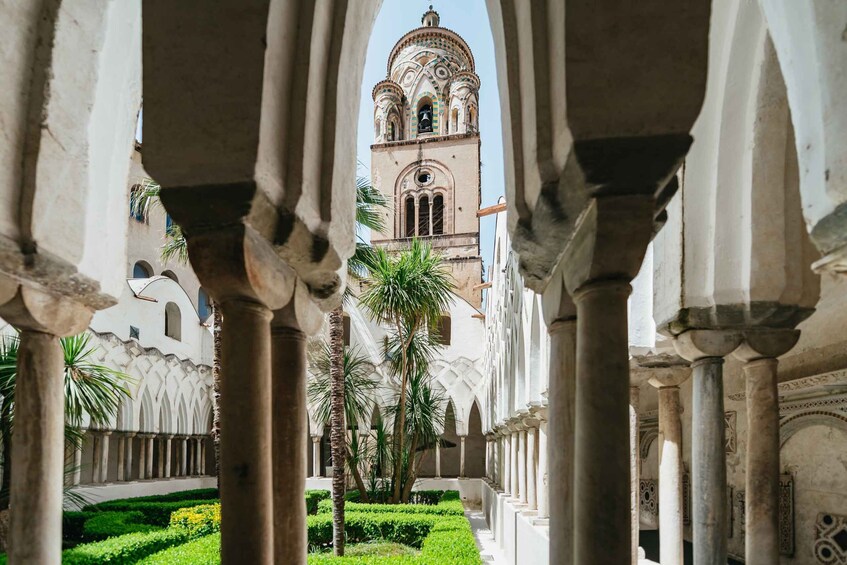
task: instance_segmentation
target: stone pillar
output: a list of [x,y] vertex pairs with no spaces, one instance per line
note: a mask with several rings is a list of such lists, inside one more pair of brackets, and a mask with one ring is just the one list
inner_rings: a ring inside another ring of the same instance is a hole
[[441,476],[441,469],[440,446],[440,436],[436,442],[435,451],[435,478],[440,480]]
[[308,415],[306,407],[306,336],[299,326],[294,315],[294,304],[275,312],[272,327],[272,436],[273,468],[273,508],[279,509],[273,513],[273,550],[277,562],[282,562],[305,565],[308,551],[306,523],[306,510],[302,500],[306,477],[306,440],[308,432]]
[[692,441],[692,520],[694,560],[697,565],[725,565],[727,561],[727,528],[725,428],[724,398],[722,369],[725,356],[737,348],[740,342],[740,335],[736,332],[712,330],[688,330],[675,338],[674,345],[680,355],[692,362],[692,427],[694,431]]
[[512,489],[511,456],[511,431],[505,427],[501,430],[503,445],[503,480],[502,489],[505,495],[510,496],[512,495]]
[[528,510],[533,511],[537,510],[537,493],[536,488],[537,466],[536,452],[537,430],[535,426],[536,422],[529,422],[525,431],[526,437],[526,501],[528,506]]
[[510,424],[509,428],[510,442],[510,471],[511,485],[510,490],[512,498],[519,500],[520,494],[520,480],[518,468],[519,468],[519,441],[518,432],[513,428],[514,424]]
[[136,435],[135,431],[126,434],[125,438],[126,440],[126,449],[125,453],[126,457],[125,468],[125,480],[130,481],[134,478],[132,477],[133,469],[133,439]]
[[188,453],[187,436],[179,436],[180,458],[180,476],[185,477],[188,473],[188,468],[187,463]]
[[101,452],[102,450],[102,442],[101,431],[97,430],[96,432],[92,432],[93,449],[92,482],[94,484],[100,483],[102,460]]
[[165,478],[170,478],[172,473],[172,441],[173,435],[168,435],[165,439],[165,455],[164,474]]
[[549,516],[551,564],[564,565],[573,563],[574,547],[574,483],[576,364],[576,335],[577,323],[575,316],[556,320],[549,326],[550,340],[550,352],[548,404],[548,412],[546,428],[546,470],[550,475],[547,480],[548,489],[544,497],[547,508],[538,510],[541,517]]
[[104,483],[108,482],[109,452],[111,430],[104,430],[101,434],[100,466],[100,471],[99,482]]
[[117,481],[121,482],[125,481],[125,459],[126,439],[124,435],[118,436],[117,467]]
[[659,447],[659,511],[660,563],[683,563],[683,522],[682,503],[683,499],[682,478],[683,474],[682,459],[682,433],[679,385],[688,378],[690,370],[684,367],[672,368],[657,368],[652,373],[649,383],[658,389]]
[[199,438],[195,437],[190,438],[192,446],[192,475],[196,476],[199,475]]
[[312,436],[312,449],[313,471],[312,476],[317,478],[321,476],[320,461],[320,444],[321,436]]
[[[630,286],[627,281],[611,279],[592,282],[580,286],[573,296],[577,309],[577,348],[576,425],[574,488],[574,562],[587,565],[605,563],[628,563],[631,559],[631,541],[626,533],[631,531],[629,431],[628,405],[629,369],[627,311]],[[551,421],[555,410],[551,404]]]
[[640,528],[640,483],[640,477],[639,466],[640,462],[639,451],[639,420],[638,415],[640,390],[638,386],[630,386],[629,393],[630,471],[630,495],[631,529],[630,533],[631,541],[631,565],[638,565],[639,534]]
[[146,434],[137,434],[140,441],[138,473],[138,479],[143,481],[146,477],[146,471],[147,467],[146,462]]
[[9,563],[22,563],[56,564],[60,563],[63,471],[64,459],[64,419],[63,356],[58,337],[54,334],[23,329],[20,334],[20,341],[17,363],[17,381],[15,395],[15,420],[14,441],[11,446],[12,460],[10,494],[10,520],[8,534],[9,545],[8,550]]
[[544,415],[539,414],[538,447],[537,488],[537,516],[540,520],[549,518],[549,488],[548,465],[548,455],[547,422]]
[[199,440],[200,454],[200,474],[204,476],[206,475],[206,449],[208,438],[204,437]]
[[157,439],[158,454],[157,477],[160,478],[165,478],[165,447],[166,439],[160,436]]
[[[82,445],[75,447],[74,454],[73,485],[79,485],[81,479],[82,457]],[[85,439],[83,435],[83,444]]]
[[743,370],[746,381],[747,427],[745,514],[745,563],[752,565],[763,565],[779,562],[779,478],[780,468],[778,370],[777,358],[790,350],[799,338],[799,330],[763,330],[743,332],[745,340],[734,355],[745,362]]
[[527,433],[524,425],[520,424],[516,432],[518,449],[517,465],[518,487],[518,501],[522,504],[527,504],[528,500],[527,493],[527,478],[528,470],[527,447]]
[[154,442],[155,434],[148,434],[145,439],[146,441],[146,469],[145,474],[148,479],[153,479],[153,462]]
[[459,436],[460,442],[460,469],[459,478],[466,478],[465,464],[466,460],[466,435],[461,435],[463,436]]

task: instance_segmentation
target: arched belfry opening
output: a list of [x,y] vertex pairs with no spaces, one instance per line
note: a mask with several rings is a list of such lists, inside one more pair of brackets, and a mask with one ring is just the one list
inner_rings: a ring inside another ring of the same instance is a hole
[[429,133],[433,132],[433,107],[432,102],[428,99],[423,99],[419,105],[417,110],[418,124],[418,133]]

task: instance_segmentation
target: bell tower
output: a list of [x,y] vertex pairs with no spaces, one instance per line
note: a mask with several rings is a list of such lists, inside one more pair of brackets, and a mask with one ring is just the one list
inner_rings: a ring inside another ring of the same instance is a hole
[[478,131],[478,94],[480,83],[474,69],[473,54],[464,40],[456,33],[440,26],[440,16],[431,7],[421,18],[422,26],[407,33],[396,43],[389,56],[386,79],[379,82],[373,89],[374,111],[374,143],[372,147],[372,185],[384,195],[389,205],[385,213],[386,232],[372,233],[372,243],[393,250],[403,249],[415,237],[425,240],[446,258],[457,287],[456,293],[478,309],[481,305],[481,290],[473,288],[482,281],[482,261],[479,248],[479,220],[476,214],[480,204],[480,139]]

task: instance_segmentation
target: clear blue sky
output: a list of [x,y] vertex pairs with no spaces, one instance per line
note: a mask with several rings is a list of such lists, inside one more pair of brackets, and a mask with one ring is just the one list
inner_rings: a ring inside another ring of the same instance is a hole
[[[441,26],[453,30],[464,38],[474,54],[476,70],[481,82],[479,97],[480,105],[479,125],[481,138],[482,206],[494,205],[504,192],[502,137],[493,40],[484,0],[443,0],[439,2],[430,0],[385,0],[376,20],[369,44],[361,89],[361,102],[359,115],[357,148],[359,161],[369,170],[359,173],[370,175],[370,146],[373,141],[372,117],[373,113],[372,89],[375,84],[386,77],[387,58],[396,41],[407,32],[420,26],[421,17],[431,3],[441,18]],[[481,218],[481,252],[485,263],[486,273],[493,254],[494,216]]]

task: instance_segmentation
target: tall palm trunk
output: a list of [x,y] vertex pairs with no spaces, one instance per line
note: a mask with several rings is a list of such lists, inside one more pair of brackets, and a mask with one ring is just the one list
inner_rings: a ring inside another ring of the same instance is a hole
[[[401,344],[401,384],[399,400],[399,414],[394,423],[393,448],[394,465],[392,486],[393,486],[392,503],[400,503],[402,500],[402,493],[401,489],[403,473],[403,451],[405,424],[406,395],[407,383],[408,382],[407,353],[409,345],[413,336],[411,331],[410,334],[405,342]],[[398,321],[397,325],[398,331],[398,335],[402,335],[402,326]],[[412,454],[408,463],[411,465],[414,453]]]
[[222,315],[220,307],[214,303],[213,308],[213,412],[212,434],[214,446],[215,466],[216,477],[220,478],[220,412],[219,408],[220,402],[221,356],[221,336],[220,332],[222,325]]
[[338,307],[329,314],[329,330],[331,357],[330,369],[331,383],[330,408],[330,436],[333,474],[332,479],[333,525],[333,547],[335,556],[344,556],[344,523],[345,463],[347,454],[346,443],[346,431],[344,409],[343,325],[343,307]]

